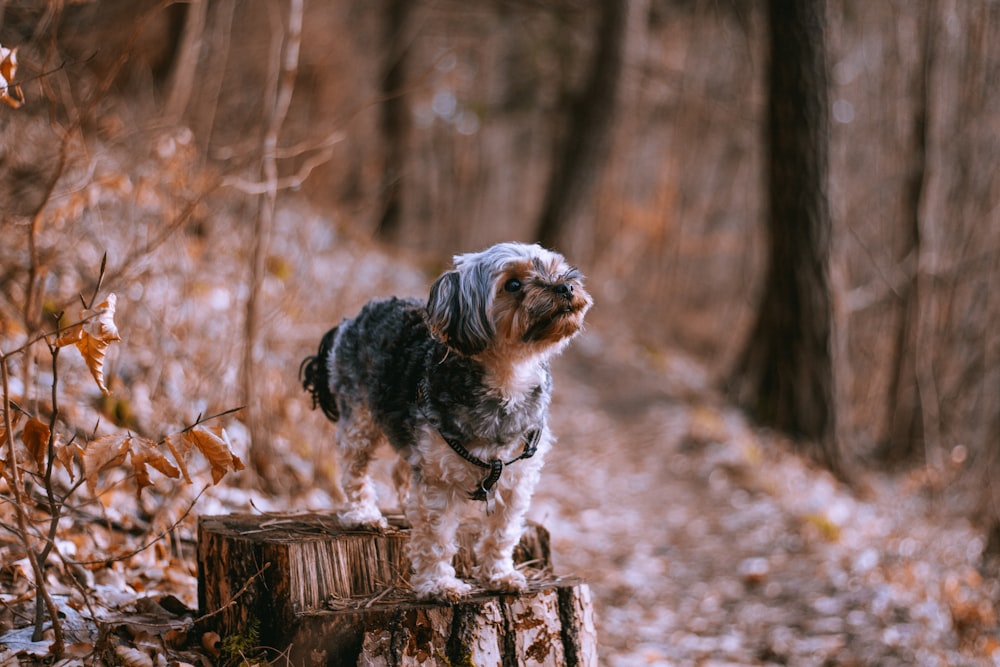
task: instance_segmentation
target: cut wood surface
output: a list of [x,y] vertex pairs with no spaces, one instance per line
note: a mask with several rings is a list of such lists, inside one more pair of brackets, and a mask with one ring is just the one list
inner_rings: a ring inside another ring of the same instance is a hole
[[[409,588],[405,545],[409,532],[401,517],[390,517],[390,529],[383,531],[343,530],[334,514],[240,515],[202,517],[199,523],[199,603],[202,613],[214,612],[221,636],[243,633],[252,621],[260,621],[260,643],[286,653],[294,665],[577,665],[596,665],[597,646],[589,588],[579,580],[556,577],[551,570],[548,531],[536,524],[529,525],[515,554],[515,561],[531,582],[528,590],[518,594],[501,594],[480,590],[456,605],[417,601]],[[463,525],[459,535],[460,550],[454,561],[458,576],[469,578],[475,564],[472,547],[477,537],[474,525]]]

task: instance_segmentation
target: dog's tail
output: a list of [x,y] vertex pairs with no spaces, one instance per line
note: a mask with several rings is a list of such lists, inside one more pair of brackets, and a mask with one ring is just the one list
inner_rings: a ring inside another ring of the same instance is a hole
[[317,355],[305,358],[299,368],[299,378],[304,389],[312,394],[312,408],[320,407],[322,411],[332,422],[339,421],[340,415],[335,396],[330,387],[328,362],[334,343],[338,327],[334,327],[324,335],[320,343]]

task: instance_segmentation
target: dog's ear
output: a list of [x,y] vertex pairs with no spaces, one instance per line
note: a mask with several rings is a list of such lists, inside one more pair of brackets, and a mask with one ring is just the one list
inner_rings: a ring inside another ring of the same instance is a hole
[[492,338],[492,326],[486,314],[486,304],[482,296],[482,286],[467,284],[469,276],[463,276],[458,270],[451,270],[439,277],[432,286],[427,305],[427,323],[433,337],[464,355],[474,355],[486,349]]
[[435,338],[444,343],[448,342],[453,319],[457,318],[457,300],[459,276],[457,271],[453,270],[443,274],[432,284],[426,309],[428,327]]

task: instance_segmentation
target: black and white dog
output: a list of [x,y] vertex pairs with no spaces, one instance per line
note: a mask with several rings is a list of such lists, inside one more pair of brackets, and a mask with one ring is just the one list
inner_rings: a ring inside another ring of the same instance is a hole
[[395,477],[412,531],[408,555],[412,566],[411,586],[420,597],[454,601],[468,594],[472,587],[457,578],[452,563],[460,504],[471,499],[488,501],[483,533],[476,547],[479,583],[488,590],[521,590],[526,578],[513,567],[512,558],[546,454],[553,441],[546,422],[552,387],[550,361],[581,329],[592,299],[583,286],[582,275],[559,255],[534,244],[502,243],[481,252],[455,256],[453,267],[434,282],[427,302],[394,298],[369,302],[354,319],[347,319],[323,336],[317,355],[305,359],[299,375],[314,401],[332,421],[339,421],[336,438],[348,507],[339,515],[345,526],[385,528],[367,468],[377,446],[386,441],[401,455]]

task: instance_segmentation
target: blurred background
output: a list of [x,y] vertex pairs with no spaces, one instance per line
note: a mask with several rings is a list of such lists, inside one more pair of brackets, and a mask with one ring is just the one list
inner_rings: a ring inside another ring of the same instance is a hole
[[[294,375],[326,329],[376,294],[422,295],[453,255],[503,240],[542,241],[583,269],[597,304],[580,354],[609,365],[615,378],[637,366],[700,395],[735,398],[752,412],[761,397],[733,391],[769,297],[767,273],[794,282],[803,246],[777,253],[768,167],[775,145],[769,128],[773,52],[796,58],[795,44],[775,41],[783,15],[746,0],[550,0],[360,0],[271,2],[114,0],[0,1],[0,45],[18,48],[16,77],[23,95],[0,110],[0,345],[9,350],[52,326],[52,318],[93,290],[105,251],[109,266],[103,289],[119,294],[118,322],[124,341],[108,358],[111,398],[86,387],[86,368],[69,368],[63,386],[77,397],[61,413],[72,431],[117,427],[153,434],[238,405],[248,406],[232,427],[261,486],[295,493],[317,485],[337,493],[327,425],[309,411]],[[875,473],[917,470],[982,532],[986,551],[1000,549],[1000,496],[994,489],[1000,443],[1000,52],[1000,4],[989,0],[830,0],[810,22],[791,25],[826,65],[805,91],[820,103],[821,130],[802,151],[822,157],[819,188],[827,209],[819,223],[829,346],[825,367],[831,418],[814,436],[838,453],[840,479],[855,482]],[[44,403],[47,387],[43,355],[13,358],[14,398]],[[585,371],[573,380],[585,384],[600,376]]]

